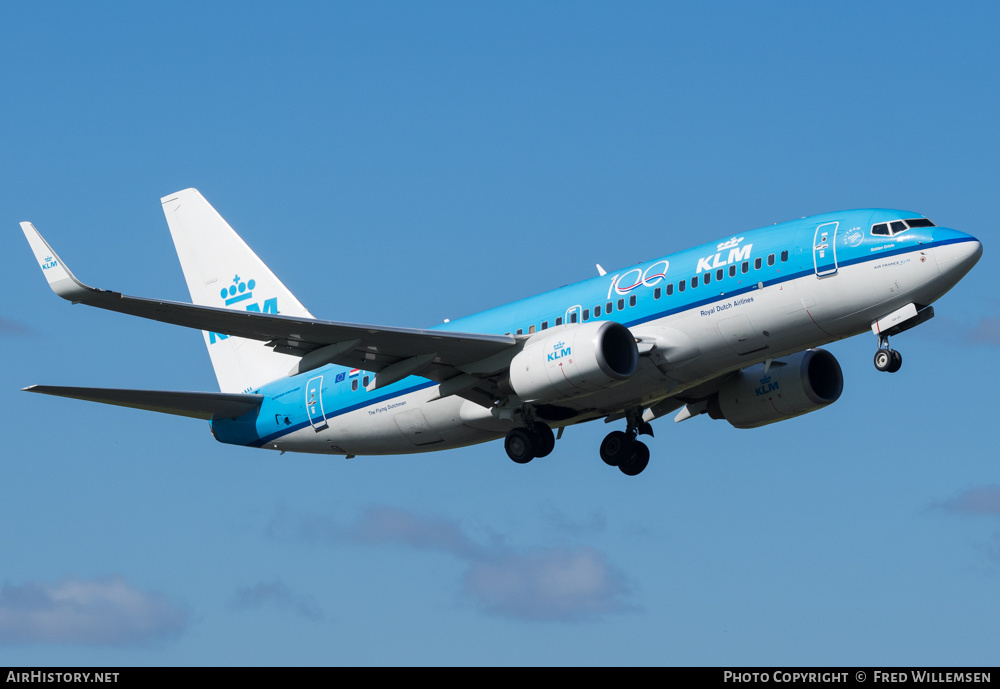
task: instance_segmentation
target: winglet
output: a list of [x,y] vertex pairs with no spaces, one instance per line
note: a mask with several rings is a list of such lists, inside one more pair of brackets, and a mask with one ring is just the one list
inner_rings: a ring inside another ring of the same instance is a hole
[[81,283],[55,253],[33,225],[29,222],[21,222],[20,225],[51,289],[59,296],[75,303],[83,300],[93,289]]

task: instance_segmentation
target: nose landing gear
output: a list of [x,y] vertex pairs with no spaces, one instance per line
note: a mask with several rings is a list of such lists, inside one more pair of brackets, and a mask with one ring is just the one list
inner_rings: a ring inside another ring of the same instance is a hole
[[877,370],[891,373],[899,370],[902,363],[902,357],[899,352],[889,348],[889,336],[901,333],[925,322],[934,317],[934,310],[932,306],[921,306],[914,303],[910,303],[875,321],[871,325],[872,331],[878,338],[879,347],[874,358],[874,364]]
[[879,336],[879,348],[874,357],[874,363],[875,367],[878,371],[894,373],[900,369],[902,362],[902,356],[898,351],[888,348],[888,336]]

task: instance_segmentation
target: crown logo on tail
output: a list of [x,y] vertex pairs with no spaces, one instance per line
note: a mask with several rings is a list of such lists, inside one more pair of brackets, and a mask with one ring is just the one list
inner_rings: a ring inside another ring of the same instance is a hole
[[235,275],[233,279],[233,284],[227,288],[222,288],[220,295],[227,306],[252,298],[252,290],[256,287],[255,279],[250,279],[244,282],[241,280],[239,275]]

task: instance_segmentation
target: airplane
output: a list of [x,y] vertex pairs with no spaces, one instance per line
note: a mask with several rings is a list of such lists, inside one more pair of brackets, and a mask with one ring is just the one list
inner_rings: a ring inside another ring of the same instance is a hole
[[507,456],[519,464],[550,454],[566,427],[597,419],[626,424],[605,437],[598,452],[605,463],[632,477],[647,468],[651,452],[638,436],[653,435],[651,421],[675,412],[676,423],[703,414],[741,429],[759,427],[822,409],[840,398],[844,382],[839,361],[819,346],[871,330],[878,342],[873,364],[879,371],[896,372],[903,358],[888,339],[934,317],[932,303],[954,287],[982,257],[982,244],[972,235],[937,225],[918,213],[887,209],[865,209],[828,213],[729,235],[720,240],[608,273],[599,264],[597,277],[426,329],[376,326],[315,319],[196,189],[186,189],[160,199],[192,300],[191,304],[135,297],[88,286],[78,280],[30,222],[20,225],[51,289],[65,300],[202,331],[221,392],[190,392],[33,385],[23,390],[209,420],[212,435],[222,443],[284,451],[354,456],[414,453],[455,448],[503,438]]

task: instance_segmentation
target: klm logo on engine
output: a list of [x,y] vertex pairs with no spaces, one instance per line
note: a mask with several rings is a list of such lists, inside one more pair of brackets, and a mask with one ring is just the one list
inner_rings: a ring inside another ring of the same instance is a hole
[[571,355],[571,347],[565,347],[565,342],[558,342],[553,347],[553,351],[547,354],[547,362],[553,362]]
[[[726,265],[748,260],[752,249],[752,244],[748,244],[742,247],[738,247],[744,238],[733,238],[717,245],[717,253],[711,256],[705,257],[699,259],[697,265],[696,273],[700,273],[704,271],[709,271]],[[724,259],[723,256],[728,249],[728,254]]]
[[765,376],[760,379],[760,385],[755,388],[755,393],[757,397],[768,394],[779,389],[779,383],[772,380],[770,376]]
[[[253,300],[253,290],[256,286],[255,279],[250,279],[245,281],[241,280],[240,275],[235,275],[229,288],[222,288],[219,295],[227,307],[245,301],[250,302],[245,305],[245,311],[278,315],[277,297],[264,300],[263,306]],[[213,344],[217,341],[226,339],[230,336],[219,333],[209,332],[209,344]]]

